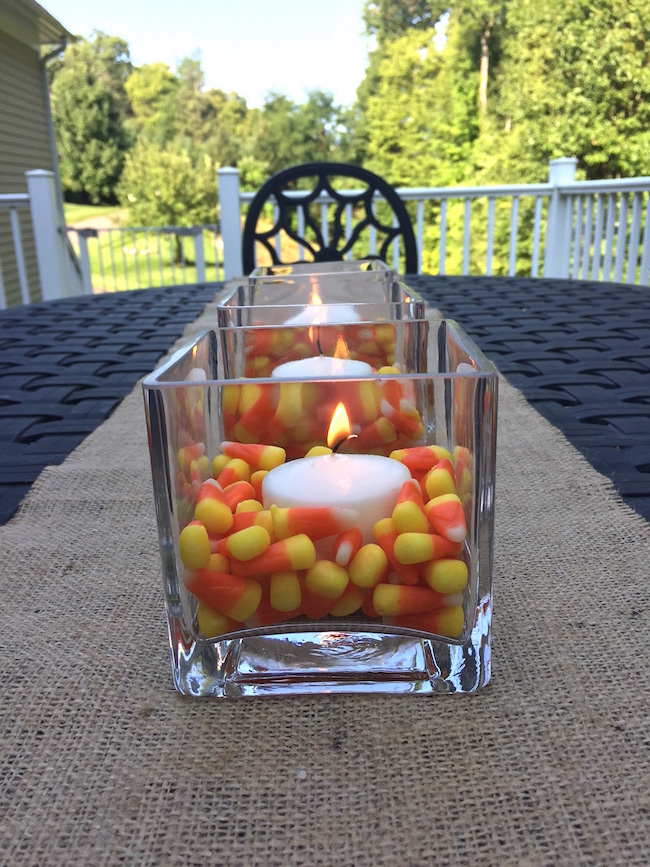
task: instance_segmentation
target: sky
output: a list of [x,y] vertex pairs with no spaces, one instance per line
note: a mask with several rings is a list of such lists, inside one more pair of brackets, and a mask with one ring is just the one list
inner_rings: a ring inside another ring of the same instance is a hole
[[364,34],[361,13],[364,0],[39,0],[40,4],[70,32],[87,38],[95,28],[124,39],[129,43],[132,62],[137,66],[158,61],[164,62],[174,71],[182,58],[199,52],[207,86],[235,92],[246,98],[249,108],[261,107],[266,93],[272,90],[283,92],[296,102],[304,102],[308,90],[317,89],[332,92],[338,104],[351,105],[366,68],[369,43]]

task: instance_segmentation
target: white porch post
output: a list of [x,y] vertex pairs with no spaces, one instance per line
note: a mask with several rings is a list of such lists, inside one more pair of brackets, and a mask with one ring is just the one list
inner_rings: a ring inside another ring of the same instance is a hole
[[62,232],[63,228],[57,198],[56,177],[53,171],[40,170],[26,171],[26,175],[41,287],[41,293],[44,301],[80,294],[80,286],[71,284],[66,240]]
[[562,191],[562,185],[574,183],[577,159],[573,157],[563,157],[554,159],[549,162],[549,174],[548,181],[554,188],[549,200],[547,218],[543,273],[543,277],[569,278],[569,272],[571,245],[571,223],[570,200]]
[[220,227],[223,246],[223,259],[224,279],[228,280],[241,275],[243,271],[242,256],[242,239],[239,188],[239,178],[238,169],[231,167],[218,168],[218,179],[220,218]]

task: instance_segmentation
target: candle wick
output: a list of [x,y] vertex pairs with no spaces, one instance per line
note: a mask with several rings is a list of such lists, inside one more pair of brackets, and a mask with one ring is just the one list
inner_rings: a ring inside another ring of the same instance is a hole
[[324,356],[324,354],[320,341],[320,331],[321,330],[317,329],[317,335],[316,344],[320,357]]
[[341,446],[349,439],[357,438],[357,434],[351,434],[344,437],[337,441],[332,448],[332,454],[336,454]]

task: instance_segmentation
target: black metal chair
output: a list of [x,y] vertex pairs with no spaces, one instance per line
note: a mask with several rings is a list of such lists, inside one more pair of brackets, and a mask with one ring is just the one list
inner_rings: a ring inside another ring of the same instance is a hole
[[[404,204],[391,186],[372,172],[350,164],[327,162],[313,162],[294,166],[276,173],[260,188],[251,202],[245,222],[242,248],[244,273],[249,274],[256,266],[256,245],[260,244],[269,254],[273,265],[287,265],[302,261],[326,262],[341,261],[349,255],[355,259],[380,259],[388,262],[393,242],[398,238],[403,273],[418,273],[417,247],[412,226]],[[282,258],[276,238],[283,233],[298,244],[299,258],[290,262]],[[362,183],[347,189],[337,189],[334,184],[343,178]],[[268,228],[268,203],[275,203],[273,225]],[[296,182],[311,178],[314,184],[307,190],[298,187]],[[323,216],[323,198],[333,200],[333,205],[328,206],[327,217]]]

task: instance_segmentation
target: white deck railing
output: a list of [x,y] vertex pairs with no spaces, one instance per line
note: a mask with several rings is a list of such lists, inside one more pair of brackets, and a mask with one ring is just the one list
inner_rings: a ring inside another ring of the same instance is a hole
[[[21,297],[23,304],[30,304],[30,295],[22,243],[22,237],[20,225],[19,210],[28,211],[30,205],[29,194],[0,194],[0,208],[8,211],[10,223],[15,261]],[[0,260],[0,309],[6,308],[7,302],[2,271],[2,264]]]
[[[438,274],[525,275],[650,285],[650,177],[589,182],[575,180],[576,159],[562,158],[550,162],[547,183],[439,188],[397,188],[409,211],[416,235],[419,272]],[[220,226],[68,229],[62,223],[53,172],[27,172],[28,194],[0,195],[0,209],[8,210],[21,302],[33,301],[38,295],[28,283],[19,213],[30,208],[43,300],[100,291],[226,280],[242,275],[242,222],[254,192],[240,192],[237,169],[219,169]],[[6,286],[0,261],[0,307],[6,305]],[[398,246],[394,246],[392,266],[400,270]],[[326,196],[319,203],[324,218],[329,201]]]
[[[562,278],[635,283],[648,286],[650,274],[650,177],[618,180],[575,181],[575,158],[560,158],[549,163],[549,179],[547,183],[440,188],[396,188],[410,213],[416,236],[419,272],[430,273],[529,275]],[[224,243],[224,267],[227,280],[241,273],[241,225],[247,207],[255,193],[239,191],[237,169],[219,169],[221,226]],[[325,194],[319,200],[322,222],[326,222],[326,210],[331,201]],[[398,246],[395,245],[392,265],[399,269]],[[501,259],[496,258],[496,247],[501,251]]]
[[222,279],[221,257],[221,242],[216,224],[190,227],[80,228],[66,227],[68,236],[79,257],[86,292],[116,291],[143,288],[151,288],[172,285],[216,282]]

